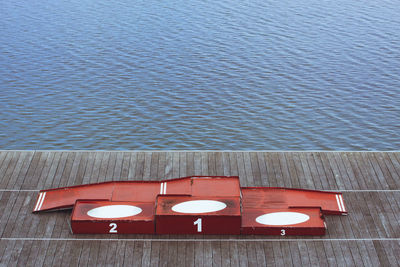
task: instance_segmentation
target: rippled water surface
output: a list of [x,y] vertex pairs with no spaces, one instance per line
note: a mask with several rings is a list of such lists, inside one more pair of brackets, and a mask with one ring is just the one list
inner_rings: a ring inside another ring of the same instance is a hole
[[400,1],[315,1],[311,0],[289,1],[176,0],[162,1],[111,0],[33,1],[0,0],[0,149],[273,149],[292,150],[315,149],[350,150],[400,150]]

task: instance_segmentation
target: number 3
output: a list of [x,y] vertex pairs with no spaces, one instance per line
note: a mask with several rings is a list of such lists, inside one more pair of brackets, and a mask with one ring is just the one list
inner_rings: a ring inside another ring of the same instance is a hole
[[111,228],[109,232],[110,233],[117,233],[117,224],[115,223],[110,223],[109,225]]
[[281,236],[284,236],[286,234],[284,229],[282,229],[281,232]]

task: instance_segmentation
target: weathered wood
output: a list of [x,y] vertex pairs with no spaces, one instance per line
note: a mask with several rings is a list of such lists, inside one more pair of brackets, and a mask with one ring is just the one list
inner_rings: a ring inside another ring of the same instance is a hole
[[[384,266],[399,266],[400,239],[400,152],[392,152],[206,152],[200,151],[190,152],[141,152],[129,151],[119,152],[25,151],[0,151],[0,226],[0,265],[46,266],[51,265],[76,266],[123,266],[212,266],[318,265],[341,266],[345,265]],[[242,186],[279,186],[331,190],[346,190],[343,195],[349,211],[348,217],[332,216],[326,218],[328,227],[327,235],[321,239],[291,237],[288,241],[266,236],[189,236],[167,235],[162,236],[140,235],[117,236],[101,235],[71,235],[69,227],[70,211],[65,211],[35,215],[31,214],[39,189],[115,180],[158,180],[192,175],[239,175]],[[176,237],[183,241],[167,241]],[[131,238],[127,240],[113,240],[122,238]],[[85,240],[94,238],[102,241]],[[268,238],[275,241],[261,241]]]

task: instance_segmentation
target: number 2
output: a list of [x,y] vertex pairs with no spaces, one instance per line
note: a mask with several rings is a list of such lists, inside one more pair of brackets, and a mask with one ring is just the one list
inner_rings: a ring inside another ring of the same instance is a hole
[[110,233],[117,233],[117,224],[115,223],[110,223],[109,225],[111,228],[109,232]]
[[199,218],[194,222],[194,225],[197,225],[197,232],[202,232],[202,220],[203,219]]

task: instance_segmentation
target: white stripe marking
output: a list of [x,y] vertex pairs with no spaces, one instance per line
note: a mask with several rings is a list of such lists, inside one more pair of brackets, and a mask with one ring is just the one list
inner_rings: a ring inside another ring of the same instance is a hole
[[39,204],[41,201],[41,199],[43,194],[42,191],[39,195],[37,202],[35,206],[34,211],[37,211]]
[[325,238],[311,238],[307,239],[303,238],[296,239],[288,238],[280,239],[282,238],[268,239],[210,239],[171,239],[159,238],[161,239],[153,238],[148,239],[144,238],[140,239],[140,238],[134,239],[136,238],[126,239],[122,238],[118,239],[86,238],[31,238],[27,237],[19,238],[8,238],[2,237],[0,240],[15,241],[115,241],[119,242],[124,241],[143,241],[166,242],[219,242],[223,241],[228,242],[284,242],[312,242],[341,241],[400,241],[400,238]]
[[339,208],[339,212],[340,210],[342,213],[342,209],[340,204],[338,195],[334,195],[336,196],[337,204]]
[[166,194],[167,184],[167,182],[165,182],[164,185],[164,192],[162,193]]
[[163,194],[163,183],[164,185],[163,181],[160,185],[160,194]]
[[45,198],[46,192],[45,193],[44,191],[43,196],[41,200],[41,202],[38,208],[38,210],[40,210],[43,204]]
[[339,199],[342,207],[342,211],[345,212],[346,212],[346,209],[345,209],[343,200],[341,195],[339,195]]

